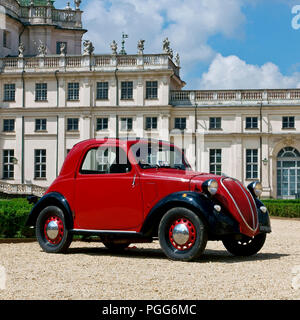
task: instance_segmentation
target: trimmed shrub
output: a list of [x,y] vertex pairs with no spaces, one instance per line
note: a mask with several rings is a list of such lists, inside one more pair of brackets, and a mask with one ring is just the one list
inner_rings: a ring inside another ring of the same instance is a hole
[[271,216],[285,217],[294,218],[300,218],[300,200],[283,200],[267,199],[262,201],[264,204],[268,209]]
[[22,198],[16,198],[18,199],[4,200],[0,200],[0,238],[12,238],[16,237],[20,238],[25,237],[34,237],[34,230],[29,228],[30,227],[25,227],[25,223],[29,214],[30,210],[32,209],[33,205],[28,203],[26,199]]

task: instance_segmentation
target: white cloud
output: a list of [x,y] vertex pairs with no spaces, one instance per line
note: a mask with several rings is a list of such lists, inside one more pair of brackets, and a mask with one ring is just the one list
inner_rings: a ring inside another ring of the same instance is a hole
[[221,54],[217,54],[210,66],[208,72],[204,73],[199,81],[199,85],[201,89],[237,89],[280,88],[300,88],[300,73],[295,73],[289,77],[282,74],[277,66],[270,62],[263,64],[265,65],[260,66],[248,64],[236,56],[223,57]]
[[162,53],[162,42],[165,37],[169,37],[174,53],[179,52],[185,72],[202,62],[210,62],[215,55],[214,50],[206,43],[209,37],[216,34],[222,34],[228,37],[237,37],[243,32],[241,26],[245,22],[245,18],[241,10],[242,0],[159,0],[91,0],[85,5],[83,19],[85,28],[89,30],[85,37],[93,42],[97,53],[109,53],[112,40],[117,40],[120,50],[121,44],[121,35],[123,31],[129,35],[126,44],[127,53],[137,53],[137,40],[145,38],[145,53]]
[[[162,53],[162,42],[165,37],[169,37],[174,53],[179,52],[182,66],[181,73],[182,78],[187,81],[187,87],[206,89],[257,88],[279,88],[300,87],[300,76],[296,73],[289,77],[283,75],[275,64],[268,62],[261,66],[250,65],[236,56],[225,57],[215,52],[208,42],[211,36],[220,34],[226,37],[239,37],[244,36],[243,26],[246,20],[242,10],[242,5],[250,0],[124,0],[90,0],[85,2],[83,18],[84,27],[90,31],[83,37],[92,41],[96,49],[96,53],[111,53],[110,46],[113,39],[117,41],[119,51],[121,47],[121,36],[123,31],[130,36],[126,41],[126,52],[135,54],[137,50],[137,43],[140,38],[145,40],[145,53]],[[188,76],[204,64],[210,64],[208,72],[204,73],[200,79],[193,80]]]

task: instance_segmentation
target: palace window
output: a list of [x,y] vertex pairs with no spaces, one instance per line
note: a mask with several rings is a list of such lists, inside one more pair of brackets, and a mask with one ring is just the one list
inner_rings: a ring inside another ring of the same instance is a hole
[[46,177],[46,149],[37,149],[35,150],[34,151],[35,156],[34,173],[34,178],[37,179],[45,179]]
[[79,100],[79,83],[77,82],[73,83],[68,83],[68,100],[70,101],[74,101]]
[[158,82],[156,81],[146,81],[146,99],[157,99],[158,93],[157,95],[158,87]]
[[11,35],[9,31],[5,30],[3,30],[3,47],[6,48],[10,48]]
[[14,161],[13,163],[14,157],[14,150],[3,150],[3,179],[14,179]]
[[222,169],[222,149],[210,149],[210,173],[218,175],[221,175]]
[[210,117],[209,120],[209,128],[210,130],[217,129],[221,129],[221,117]]
[[47,127],[47,119],[35,119],[35,131],[46,131]]
[[246,179],[257,179],[258,177],[258,149],[246,149]]
[[3,122],[3,131],[6,132],[14,132],[15,130],[15,119],[4,119]]
[[131,118],[121,118],[121,130],[124,131],[129,131],[133,129],[133,119]]
[[157,117],[146,117],[146,130],[157,129]]
[[127,81],[125,82],[121,82],[121,99],[125,100],[128,99],[133,99],[133,82],[131,81]]
[[186,129],[186,118],[175,118],[175,129],[183,130]]
[[35,90],[35,100],[38,101],[47,101],[47,83],[36,83]]
[[108,118],[97,118],[96,129],[97,131],[106,130],[108,129]]
[[15,101],[15,84],[4,84],[4,101]]
[[257,129],[258,127],[258,118],[256,117],[246,117],[246,129]]
[[68,118],[67,121],[67,131],[78,131],[79,129],[79,119],[77,118]]
[[282,128],[285,129],[291,128],[295,128],[295,117],[293,116],[284,116],[286,117],[282,117]]
[[100,100],[107,100],[108,98],[108,82],[97,82],[97,99]]

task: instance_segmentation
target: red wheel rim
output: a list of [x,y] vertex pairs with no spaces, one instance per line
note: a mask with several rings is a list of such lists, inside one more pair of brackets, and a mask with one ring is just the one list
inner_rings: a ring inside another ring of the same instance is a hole
[[170,228],[169,231],[169,238],[170,242],[175,249],[182,251],[190,249],[194,244],[196,239],[196,229],[192,222],[185,218],[179,218],[172,223]]
[[64,228],[62,220],[57,216],[52,216],[46,219],[44,226],[44,235],[48,242],[55,245],[60,243],[63,237],[64,233]]

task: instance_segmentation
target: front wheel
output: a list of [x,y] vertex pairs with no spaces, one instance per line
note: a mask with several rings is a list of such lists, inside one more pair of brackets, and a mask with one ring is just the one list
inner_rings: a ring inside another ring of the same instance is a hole
[[62,210],[58,207],[54,206],[48,206],[41,211],[37,219],[36,224],[36,236],[39,243],[42,248],[45,252],[52,253],[57,253],[66,252],[72,241],[73,235],[69,231],[66,226],[65,217]]
[[237,237],[236,235],[227,237],[226,238],[222,240],[223,244],[228,251],[234,255],[239,256],[250,256],[255,254],[262,248],[264,244],[266,239],[266,235],[264,232],[253,237],[249,237],[244,235],[241,235]]
[[178,207],[169,210],[163,217],[159,225],[158,233],[160,245],[167,257],[173,260],[190,261],[199,257],[205,249],[207,241],[207,229],[205,224],[199,216],[189,209]]

